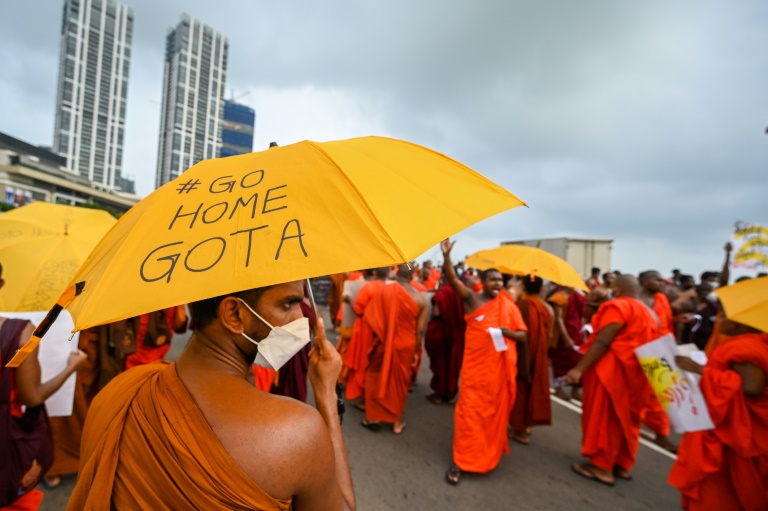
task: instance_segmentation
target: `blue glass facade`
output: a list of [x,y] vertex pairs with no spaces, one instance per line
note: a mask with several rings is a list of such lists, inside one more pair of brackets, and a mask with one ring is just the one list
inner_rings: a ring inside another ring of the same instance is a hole
[[220,157],[225,157],[240,154],[250,153],[253,149],[253,139],[255,123],[255,112],[252,108],[230,101],[225,101],[223,114]]

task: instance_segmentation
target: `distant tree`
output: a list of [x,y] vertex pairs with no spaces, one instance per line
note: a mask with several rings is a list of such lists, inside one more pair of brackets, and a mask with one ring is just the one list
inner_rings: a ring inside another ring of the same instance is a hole
[[76,206],[85,208],[101,210],[106,211],[118,220],[122,214],[109,207],[104,207],[90,201],[89,202],[81,203],[76,204]]

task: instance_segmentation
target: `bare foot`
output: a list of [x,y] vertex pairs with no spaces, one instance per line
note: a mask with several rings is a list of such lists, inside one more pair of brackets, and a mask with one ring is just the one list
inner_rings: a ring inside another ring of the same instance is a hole
[[394,434],[398,435],[402,434],[402,433],[406,426],[406,422],[402,421],[400,421],[393,424],[393,430]]

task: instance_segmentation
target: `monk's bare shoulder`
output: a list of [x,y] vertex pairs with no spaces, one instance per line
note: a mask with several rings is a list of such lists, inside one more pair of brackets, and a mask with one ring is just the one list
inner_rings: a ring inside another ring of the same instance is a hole
[[309,405],[294,399],[265,393],[247,384],[236,389],[237,402],[226,406],[222,403],[216,405],[216,418],[206,416],[220,441],[232,458],[245,473],[265,491],[275,498],[289,498],[294,494],[303,477],[311,475],[305,472],[324,466],[323,459],[328,458],[331,468],[333,463],[333,452],[329,433],[318,411]]

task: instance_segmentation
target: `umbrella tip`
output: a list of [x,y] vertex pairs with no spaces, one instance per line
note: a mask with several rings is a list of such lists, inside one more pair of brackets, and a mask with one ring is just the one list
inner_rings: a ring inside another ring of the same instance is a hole
[[273,141],[269,143],[269,148],[275,147],[279,147],[278,146],[277,142]]

